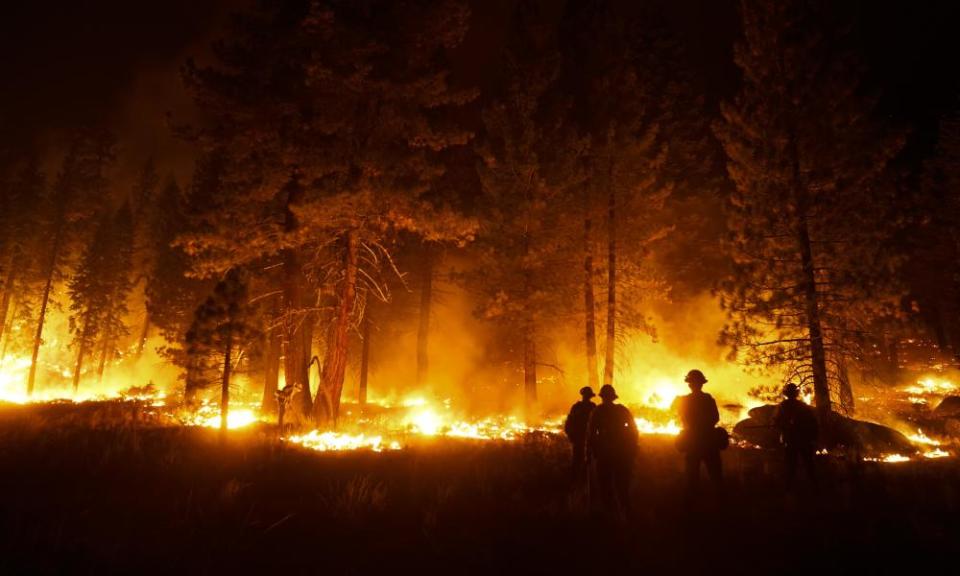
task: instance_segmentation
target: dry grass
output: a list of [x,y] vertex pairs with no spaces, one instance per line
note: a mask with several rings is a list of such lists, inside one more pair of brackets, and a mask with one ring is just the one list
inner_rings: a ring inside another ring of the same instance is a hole
[[652,573],[781,573],[828,566],[831,572],[883,573],[897,558],[910,560],[916,569],[950,557],[960,530],[960,467],[952,461],[852,466],[823,460],[824,486],[820,493],[783,494],[776,458],[760,451],[729,450],[724,456],[728,480],[725,500],[707,505],[704,515],[684,514],[679,460],[670,440],[644,439],[633,489],[635,508],[625,525],[613,523],[591,509],[582,494],[569,490],[566,479],[567,453],[563,441],[537,436],[513,444],[433,441],[396,453],[318,454],[273,444],[267,431],[234,432],[223,446],[214,431],[110,422],[111,408],[102,407],[99,416],[26,409],[0,410],[0,489],[4,502],[0,522],[0,574],[101,572],[202,574],[307,572],[342,573],[596,573],[605,567]]

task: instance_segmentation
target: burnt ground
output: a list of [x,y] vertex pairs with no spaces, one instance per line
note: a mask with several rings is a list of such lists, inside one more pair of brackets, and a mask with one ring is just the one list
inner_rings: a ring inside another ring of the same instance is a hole
[[776,453],[730,448],[724,455],[726,486],[724,497],[695,514],[685,512],[679,459],[669,438],[644,437],[633,489],[634,511],[623,525],[595,513],[566,485],[567,446],[555,437],[537,436],[513,443],[425,441],[400,452],[320,454],[270,442],[266,430],[235,431],[224,445],[213,430],[132,424],[116,415],[74,418],[70,406],[55,409],[0,407],[0,574],[132,573],[221,574],[315,573],[320,574],[600,574],[604,572],[684,574],[899,573],[904,562],[917,572],[928,566],[955,566],[960,524],[960,463],[954,460],[858,465],[824,457],[819,462],[823,482],[819,492],[784,493]]

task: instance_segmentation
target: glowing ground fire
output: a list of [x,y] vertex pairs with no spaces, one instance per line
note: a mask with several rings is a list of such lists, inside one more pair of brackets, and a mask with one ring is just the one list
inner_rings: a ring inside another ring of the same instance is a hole
[[[371,406],[385,412],[374,419],[361,416],[348,419],[348,427],[340,431],[312,430],[287,436],[288,443],[319,452],[363,450],[377,452],[401,450],[411,438],[446,438],[481,441],[515,441],[531,434],[562,435],[563,415],[556,415],[531,424],[511,415],[488,416],[480,418],[464,416],[453,408],[451,399],[434,402],[421,395],[408,395],[398,400],[384,399],[371,402]],[[3,358],[0,367],[0,401],[19,404],[64,401],[77,403],[98,400],[122,400],[142,402],[160,411],[169,412],[170,420],[184,425],[211,428],[220,428],[220,408],[217,402],[205,401],[187,411],[164,392],[151,386],[125,389],[110,382],[98,387],[83,386],[76,394],[64,385],[72,376],[70,370],[54,364],[45,364],[42,369],[63,381],[60,386],[40,387],[31,398],[27,396],[23,383],[30,364],[29,356],[10,356]],[[674,399],[683,392],[682,385],[665,378],[656,378],[639,393],[644,416],[634,418],[640,434],[675,436],[681,431],[669,410]],[[917,427],[903,433],[917,449],[915,454],[891,453],[868,457],[867,461],[896,464],[913,460],[945,458],[953,455],[942,442]],[[261,414],[258,402],[233,401],[228,412],[227,428],[234,431],[260,423],[272,423],[274,417]],[[911,399],[922,398],[924,402],[943,397],[958,390],[953,383],[944,379],[922,378],[914,385],[902,387],[897,391]]]

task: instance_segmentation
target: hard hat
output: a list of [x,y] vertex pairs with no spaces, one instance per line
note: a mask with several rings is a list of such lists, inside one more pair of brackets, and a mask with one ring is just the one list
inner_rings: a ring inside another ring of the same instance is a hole
[[707,382],[707,380],[701,370],[694,369],[689,371],[685,377],[685,382],[692,384],[701,385]]
[[608,399],[612,400],[618,398],[618,396],[613,386],[608,384],[604,384],[600,389],[599,396],[604,399]]
[[789,383],[784,386],[783,395],[788,398],[796,398],[799,394],[799,388],[795,383]]
[[582,388],[581,388],[579,392],[581,396],[587,398],[591,398],[595,396],[595,394],[590,386],[586,386]]

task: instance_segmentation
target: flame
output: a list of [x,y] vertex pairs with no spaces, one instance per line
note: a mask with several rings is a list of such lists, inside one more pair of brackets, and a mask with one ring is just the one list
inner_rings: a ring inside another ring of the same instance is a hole
[[367,436],[363,434],[355,435],[333,432],[322,432],[314,430],[302,435],[298,435],[287,438],[288,441],[302,446],[309,449],[323,452],[330,451],[365,450],[371,450],[375,452],[381,452],[385,450],[398,450],[402,447],[395,440],[386,444],[381,436]]
[[414,432],[429,436],[433,436],[438,434],[444,426],[443,419],[432,408],[426,407],[416,411],[408,421]]
[[953,383],[947,380],[930,377],[926,377],[917,381],[915,385],[908,386],[902,389],[917,399],[922,396],[929,395],[947,395],[957,391],[957,386]]
[[665,424],[656,424],[644,418],[634,418],[636,425],[641,434],[678,435],[681,430],[680,426],[673,420],[671,420]]
[[[258,415],[252,410],[248,409],[229,409],[227,417],[227,429],[238,429],[259,421]],[[221,418],[219,413],[205,417],[201,416],[195,421],[195,425],[213,428],[219,428],[221,423]]]
[[937,440],[931,438],[924,433],[922,429],[918,429],[916,434],[907,434],[908,439],[915,444],[927,445],[932,446],[940,446],[941,442]]
[[943,450],[939,448],[934,449],[923,453],[924,458],[933,459],[949,457],[951,456],[951,453]]
[[902,455],[898,453],[894,453],[890,454],[882,455],[879,457],[870,457],[864,458],[864,461],[874,462],[891,463],[899,463],[908,462],[912,459],[910,457]]

